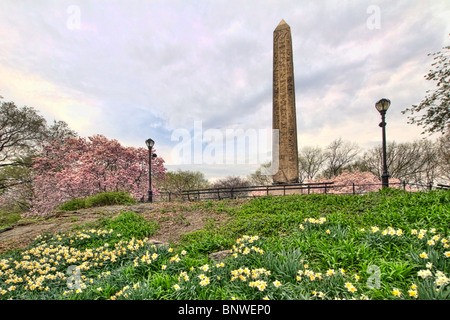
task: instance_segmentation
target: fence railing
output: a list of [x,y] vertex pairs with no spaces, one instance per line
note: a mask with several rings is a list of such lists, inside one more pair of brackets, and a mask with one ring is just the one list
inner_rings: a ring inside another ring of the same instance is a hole
[[[298,194],[351,194],[356,195],[380,190],[382,187],[382,183],[370,184],[345,184],[337,185],[333,182],[325,182],[321,183],[310,183],[281,185],[267,185],[243,187],[221,188],[216,188],[189,190],[178,193],[174,192],[160,191],[158,195],[153,195],[153,201],[187,201],[210,200],[216,200],[257,197],[270,195],[279,196]],[[445,189],[450,190],[450,186],[441,184],[434,186],[430,184],[423,184],[409,183],[404,181],[396,183],[390,182],[388,187],[400,189],[410,192],[423,191],[435,189]],[[148,199],[141,199],[142,202]]]
[[299,190],[304,190],[305,193],[311,193],[314,191],[319,191],[326,194],[332,187],[333,182],[327,182],[325,183],[292,184],[290,185],[271,185],[261,186],[239,187],[225,188],[203,189],[183,191],[182,195],[186,197],[188,201],[193,200],[214,199],[219,200],[226,199],[254,197],[268,195],[282,195],[297,194]]

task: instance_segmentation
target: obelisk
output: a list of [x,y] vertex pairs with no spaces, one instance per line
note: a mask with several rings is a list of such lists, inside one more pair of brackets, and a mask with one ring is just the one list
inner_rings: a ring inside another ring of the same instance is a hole
[[278,163],[278,172],[273,175],[273,184],[283,184],[298,183],[298,178],[299,174],[298,167],[298,154],[297,135],[296,114],[293,58],[292,41],[290,27],[283,19],[274,31],[273,36],[273,129],[278,130],[278,146],[277,142],[274,138],[274,150],[279,152],[273,152],[274,157],[278,154],[278,159],[274,158],[273,163]]

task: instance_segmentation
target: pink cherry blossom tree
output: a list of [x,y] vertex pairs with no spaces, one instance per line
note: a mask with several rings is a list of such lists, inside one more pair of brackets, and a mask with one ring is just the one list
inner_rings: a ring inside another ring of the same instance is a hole
[[[357,170],[352,172],[347,171],[349,170],[344,170],[340,175],[334,176],[329,179],[321,178],[314,180],[309,180],[306,182],[334,182],[331,189],[330,193],[342,194],[349,193],[357,193],[355,194],[371,192],[380,190],[382,186],[381,180],[372,173],[368,172],[361,172]],[[392,178],[389,181],[389,186],[392,188],[401,188],[400,180]],[[324,189],[316,189],[315,193],[322,193]],[[410,191],[409,189],[406,190]]]
[[[53,141],[46,143],[40,156],[33,159],[32,176],[32,185],[34,192],[34,197],[29,215],[46,215],[63,203],[73,198],[85,197],[107,191],[125,191],[130,193],[134,198],[139,199],[148,193],[148,169],[149,152],[146,148],[124,147],[117,140],[109,139],[102,135],[95,135],[87,138],[78,137],[69,139],[62,143],[58,141]],[[152,158],[152,177],[156,180],[165,178],[164,160],[160,157]],[[158,196],[158,191],[152,182],[152,193]]]

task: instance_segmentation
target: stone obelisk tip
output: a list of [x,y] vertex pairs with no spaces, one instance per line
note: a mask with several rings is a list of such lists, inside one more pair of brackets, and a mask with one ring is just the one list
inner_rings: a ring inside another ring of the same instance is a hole
[[282,19],[281,22],[280,22],[275,30],[281,29],[284,28],[289,28],[289,25],[284,21],[286,20]]

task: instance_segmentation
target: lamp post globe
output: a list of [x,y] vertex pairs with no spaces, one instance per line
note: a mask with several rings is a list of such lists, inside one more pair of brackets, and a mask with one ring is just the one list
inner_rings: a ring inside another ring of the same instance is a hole
[[386,151],[386,126],[385,117],[386,113],[390,106],[391,102],[389,99],[383,98],[376,102],[375,107],[379,112],[381,115],[382,122],[378,125],[382,128],[382,148],[383,164],[382,177],[381,175],[382,181],[382,187],[383,189],[388,187],[389,185],[389,176],[387,168]]
[[152,202],[152,192],[151,175],[151,166],[152,152],[152,148],[154,145],[154,140],[150,139],[146,139],[145,143],[149,150],[149,183],[148,198],[148,202]]
[[154,140],[151,139],[147,139],[145,142],[147,146],[149,149],[150,150],[154,145]]
[[382,99],[381,99],[377,102],[376,102],[375,106],[376,108],[380,113],[384,111],[385,112],[387,111],[391,103],[392,102],[388,99],[384,98]]

